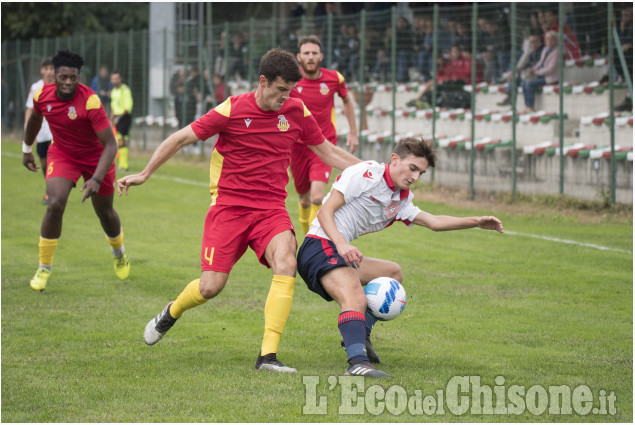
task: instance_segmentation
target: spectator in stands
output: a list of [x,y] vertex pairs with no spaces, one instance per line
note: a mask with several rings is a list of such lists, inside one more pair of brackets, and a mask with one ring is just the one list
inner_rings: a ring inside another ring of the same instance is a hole
[[338,65],[338,67],[344,75],[345,79],[350,80],[355,74],[355,68],[359,54],[360,42],[357,36],[357,30],[355,25],[351,23],[342,23],[340,26],[340,33],[339,33],[335,43],[335,59]]
[[[527,47],[523,52],[517,64],[517,69],[518,73],[516,83],[520,85],[522,81],[529,81],[536,78],[535,74],[529,72],[530,69],[538,63],[542,52],[542,37],[540,32],[535,32],[529,36],[529,42]],[[508,82],[507,86],[505,90],[506,95],[505,99],[497,104],[499,106],[506,106],[511,105],[512,75],[511,71],[504,74],[504,75]]]
[[103,64],[100,67],[99,73],[93,79],[91,83],[91,89],[99,96],[100,100],[106,111],[107,115],[110,115],[110,93],[113,87],[110,78],[110,74],[108,66],[109,65]]
[[[217,105],[218,104],[222,103],[227,97],[232,95],[230,89],[226,85],[223,76],[219,74],[214,74],[213,76],[214,90],[214,94]],[[225,91],[227,87],[227,95]]]
[[[633,74],[633,9],[632,5],[627,5],[621,12],[621,19],[619,29],[619,35],[622,53],[623,53],[626,62],[629,75],[632,82]],[[631,95],[628,93],[624,101],[619,105],[615,107],[615,111],[632,111],[633,108]],[[614,55],[614,65],[616,70],[622,79],[625,80],[625,71],[622,67],[617,52]]]
[[549,85],[558,83],[558,33],[549,30],[545,36],[546,45],[542,50],[541,55],[537,64],[527,70],[527,74],[529,78],[534,78],[522,82],[523,93],[527,112],[531,112],[535,111],[535,93],[536,89],[547,84]]
[[456,23],[455,27],[456,31],[453,37],[453,45],[465,46],[471,50],[472,42],[471,33],[466,23],[459,20]]
[[433,21],[428,17],[423,17],[419,16],[415,18],[415,40],[413,48],[415,52],[417,70],[425,81],[429,81],[431,79],[433,44]]
[[412,61],[414,39],[413,38],[413,32],[409,22],[406,18],[400,17],[397,21],[396,41],[397,49],[397,82],[409,82],[409,67]]
[[[472,62],[470,50],[464,58],[462,50],[459,46],[452,46],[448,58],[444,59],[443,55],[439,55],[437,59],[437,106],[460,107],[470,106],[464,104],[465,99],[463,87],[466,84],[471,83],[471,70]],[[431,92],[433,88],[434,80],[430,80],[424,84],[423,89],[418,97],[407,104],[408,106],[422,108],[428,108],[432,103],[432,99]],[[463,106],[458,106],[448,99],[456,97],[455,94],[461,92]],[[443,101],[447,101],[447,105],[442,105]]]
[[[577,59],[581,57],[581,53],[578,41],[574,33],[566,23],[563,24],[564,50],[565,60]],[[556,8],[547,8],[544,12],[543,30],[545,34],[545,44],[547,43],[546,36],[547,32],[552,31],[558,34],[559,30],[558,9]]]
[[491,33],[491,28],[489,22],[489,20],[483,17],[478,17],[477,43],[478,43],[477,47],[479,54],[478,58],[483,65],[484,69],[483,80],[489,82],[494,82],[496,79],[496,57],[495,53],[496,39]]
[[373,79],[377,81],[384,82],[387,80],[391,70],[390,65],[390,57],[389,57],[391,45],[391,27],[387,26],[384,32],[380,47],[377,50],[375,64],[373,70]]

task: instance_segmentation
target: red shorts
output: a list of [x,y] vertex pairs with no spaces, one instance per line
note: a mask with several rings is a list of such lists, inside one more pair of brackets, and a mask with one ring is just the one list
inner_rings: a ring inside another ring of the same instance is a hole
[[324,163],[312,150],[304,145],[298,143],[294,143],[292,153],[290,166],[296,190],[299,194],[307,193],[310,189],[310,185],[312,181],[319,181],[328,183],[332,168]]
[[293,231],[293,226],[286,210],[264,210],[238,206],[210,206],[206,217],[201,250],[201,271],[213,271],[229,273],[234,265],[246,251],[248,246],[252,248],[261,263],[269,268],[270,266],[264,257],[265,249],[273,237],[287,230]]
[[[94,165],[90,164],[76,162],[54,149],[49,149],[48,153],[47,162],[46,180],[53,177],[62,177],[67,179],[76,184],[81,175],[86,182],[93,176],[99,160],[99,156]],[[115,184],[116,178],[114,161],[103,179],[99,190],[97,194],[101,196],[108,196],[113,194],[115,190]]]

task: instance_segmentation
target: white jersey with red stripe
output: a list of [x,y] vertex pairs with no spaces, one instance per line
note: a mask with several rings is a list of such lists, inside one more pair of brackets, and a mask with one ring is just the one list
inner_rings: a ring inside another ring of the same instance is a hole
[[[386,164],[380,164],[374,161],[368,161],[359,163],[344,170],[332,187],[328,195],[324,198],[323,203],[327,200],[333,190],[337,190],[344,195],[345,204],[335,212],[334,217],[337,228],[343,236],[349,243],[364,234],[380,231],[397,221],[401,221],[410,226],[421,210],[412,203],[413,195],[409,190],[402,190],[395,188]],[[326,235],[317,218],[312,223],[307,234],[323,238],[331,239]]]

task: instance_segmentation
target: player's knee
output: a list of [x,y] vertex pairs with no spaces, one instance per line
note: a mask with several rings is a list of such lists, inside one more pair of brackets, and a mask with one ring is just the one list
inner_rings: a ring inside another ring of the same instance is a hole
[[199,290],[203,298],[208,299],[214,298],[216,296],[222,291],[224,285],[218,285],[213,281],[207,281],[201,280],[199,286]]
[[297,263],[294,253],[289,255],[275,256],[271,265],[274,274],[279,275],[291,276],[295,276],[296,271],[297,267]]
[[392,263],[391,266],[389,276],[390,277],[396,280],[401,283],[403,283],[403,275],[402,270],[399,264],[396,263]]
[[63,216],[66,204],[65,200],[55,197],[50,196],[48,201],[47,208],[47,215],[50,217],[56,217]]

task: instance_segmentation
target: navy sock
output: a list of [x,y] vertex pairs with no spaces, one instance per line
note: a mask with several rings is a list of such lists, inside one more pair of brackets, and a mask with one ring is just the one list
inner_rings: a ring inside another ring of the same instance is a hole
[[369,361],[366,353],[365,342],[365,319],[363,314],[355,311],[345,311],[340,314],[338,320],[338,326],[344,342],[346,349],[348,360],[351,364]]
[[365,319],[366,335],[370,336],[372,329],[377,321],[378,320],[371,316],[366,312],[365,315]]

